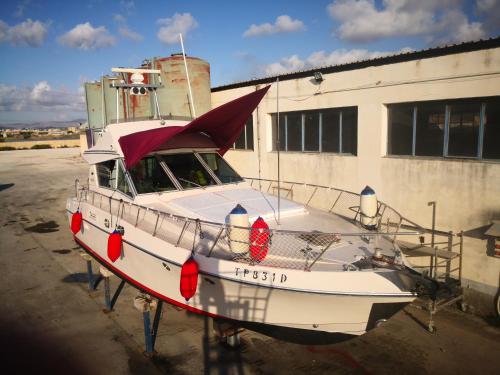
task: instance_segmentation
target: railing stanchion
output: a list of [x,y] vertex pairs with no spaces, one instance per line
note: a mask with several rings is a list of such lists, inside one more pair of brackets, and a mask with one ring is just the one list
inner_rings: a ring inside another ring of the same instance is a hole
[[152,235],[153,235],[154,238],[156,236],[157,228],[160,216],[160,212],[158,210],[157,212],[157,216],[155,225],[154,230]]
[[340,191],[338,196],[334,203],[331,207],[329,211],[327,211],[331,213],[333,209],[336,205],[340,198],[343,193],[344,192]]
[[317,185],[314,190],[309,199],[305,205],[308,206],[316,192],[317,192],[318,188]]
[[135,226],[136,228],[138,225],[138,223],[140,212],[141,207],[139,206],[137,206],[137,212]]
[[[310,271],[312,267],[323,255],[333,243],[339,241],[339,237],[336,235],[334,235],[332,241],[329,242],[321,252],[313,261],[307,268],[306,271]],[[307,260],[306,261],[307,263]]]
[[222,234],[224,230],[224,227],[222,227],[219,231],[215,239],[213,244],[210,249],[207,255],[207,257],[210,257],[213,250],[218,242],[220,237]]
[[460,238],[459,249],[459,267],[458,271],[459,273],[459,278],[458,278],[461,285],[462,271],[462,264],[463,246],[463,229],[459,234]]
[[182,229],[177,242],[175,246],[176,247],[178,247],[182,239],[186,229],[189,223],[187,219],[185,219],[185,222]]

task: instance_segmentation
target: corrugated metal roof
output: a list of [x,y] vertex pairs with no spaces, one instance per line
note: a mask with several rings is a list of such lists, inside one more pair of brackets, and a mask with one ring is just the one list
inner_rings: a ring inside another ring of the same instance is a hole
[[212,88],[211,91],[214,92],[254,85],[270,83],[275,82],[279,76],[280,81],[308,77],[312,77],[313,73],[318,71],[324,74],[360,69],[368,67],[379,66],[435,57],[494,48],[500,47],[500,37],[489,39],[442,46],[410,52],[406,52],[382,57],[342,64],[322,67],[317,67],[305,70],[298,71],[237,82]]

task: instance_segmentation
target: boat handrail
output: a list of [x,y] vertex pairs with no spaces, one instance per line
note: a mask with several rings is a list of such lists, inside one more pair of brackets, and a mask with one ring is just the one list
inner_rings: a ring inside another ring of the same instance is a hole
[[[391,206],[384,202],[379,200],[378,203],[378,215],[379,219],[377,224],[377,228],[383,225],[382,220],[383,212],[387,209],[391,210],[393,214],[398,216],[401,222],[398,225],[397,232],[401,228],[417,231],[420,234],[425,233],[426,229],[413,221],[405,217]],[[293,181],[280,180],[280,184],[290,184],[289,188],[285,186],[281,188],[286,191],[292,189],[296,186],[310,187],[315,189],[311,194],[304,204],[308,207],[311,202],[317,189],[322,189],[339,192],[338,200],[341,194],[345,193],[356,197],[358,203],[359,201],[361,194],[335,187],[309,183]],[[275,195],[270,191],[273,183],[277,183],[277,180],[251,177],[242,177],[246,180],[250,180],[250,186],[253,187],[255,181],[261,181],[270,183],[265,192]],[[359,215],[359,206],[360,205],[347,207]],[[337,202],[336,200],[328,212],[333,212],[333,208]],[[259,185],[259,190],[262,190],[261,185]],[[283,198],[288,198],[289,193],[288,194]],[[289,200],[297,201],[292,198]],[[355,214],[354,221],[356,218]]]
[[[236,256],[231,251],[231,241],[235,240],[229,238],[229,233],[234,230],[243,231],[246,235],[246,241],[235,241],[243,243],[251,249],[252,244],[249,239],[252,229],[247,227],[234,226],[229,224],[191,218],[151,208],[101,193],[80,184],[77,200],[88,202],[94,206],[98,206],[110,215],[110,229],[119,222],[125,221],[150,233],[155,237],[162,238],[177,247],[190,248],[207,256],[213,256],[230,255],[237,261],[283,268],[310,270],[315,265],[322,261],[343,265],[344,270],[355,269],[355,261],[349,262],[336,259],[323,260],[323,256],[328,249],[333,248],[341,241],[342,237],[358,237],[368,242],[383,237],[388,239],[387,235],[393,236],[406,235],[418,235],[418,231],[392,232],[371,231],[362,229],[358,232],[340,232],[332,233],[299,231],[280,229],[269,229],[260,231],[268,234],[268,240],[258,246],[258,250],[266,249],[266,259],[259,261],[252,258],[249,254]],[[198,245],[195,246],[196,241],[195,234],[199,236]],[[197,234],[195,229],[198,225],[201,230]],[[199,242],[206,241],[201,247]],[[146,215],[153,215],[149,220]],[[395,247],[398,246],[392,241]]]

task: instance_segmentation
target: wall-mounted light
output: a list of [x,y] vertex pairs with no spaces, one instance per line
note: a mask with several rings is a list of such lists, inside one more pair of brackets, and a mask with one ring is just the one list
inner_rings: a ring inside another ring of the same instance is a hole
[[321,72],[317,71],[318,72],[314,72],[314,79],[317,83],[321,83],[324,79]]

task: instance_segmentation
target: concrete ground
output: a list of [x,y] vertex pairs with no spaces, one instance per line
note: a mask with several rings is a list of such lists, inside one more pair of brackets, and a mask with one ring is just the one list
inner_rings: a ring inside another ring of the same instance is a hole
[[[158,355],[151,359],[143,355],[144,343],[142,314],[133,307],[133,298],[138,294],[135,289],[126,284],[113,312],[105,314],[102,285],[95,291],[88,292],[85,264],[81,258],[79,247],[73,242],[64,213],[65,199],[73,193],[75,177],[86,180],[87,167],[80,157],[78,148],[0,152],[0,357],[3,369],[12,368],[15,373],[31,373],[154,374],[158,373],[187,374],[195,373],[218,374],[301,374],[328,373],[351,374],[364,373],[425,374],[429,373],[452,374],[500,374],[500,327],[452,309],[436,315],[437,334],[429,334],[422,326],[426,316],[419,310],[409,306],[383,326],[351,340],[333,344],[329,338],[314,339],[306,336],[287,337],[287,341],[247,330],[241,334],[242,343],[238,351],[219,344],[214,337],[210,320],[165,304],[156,345]],[[118,280],[112,277],[112,288],[116,288]],[[94,263],[95,273],[99,267]]]

